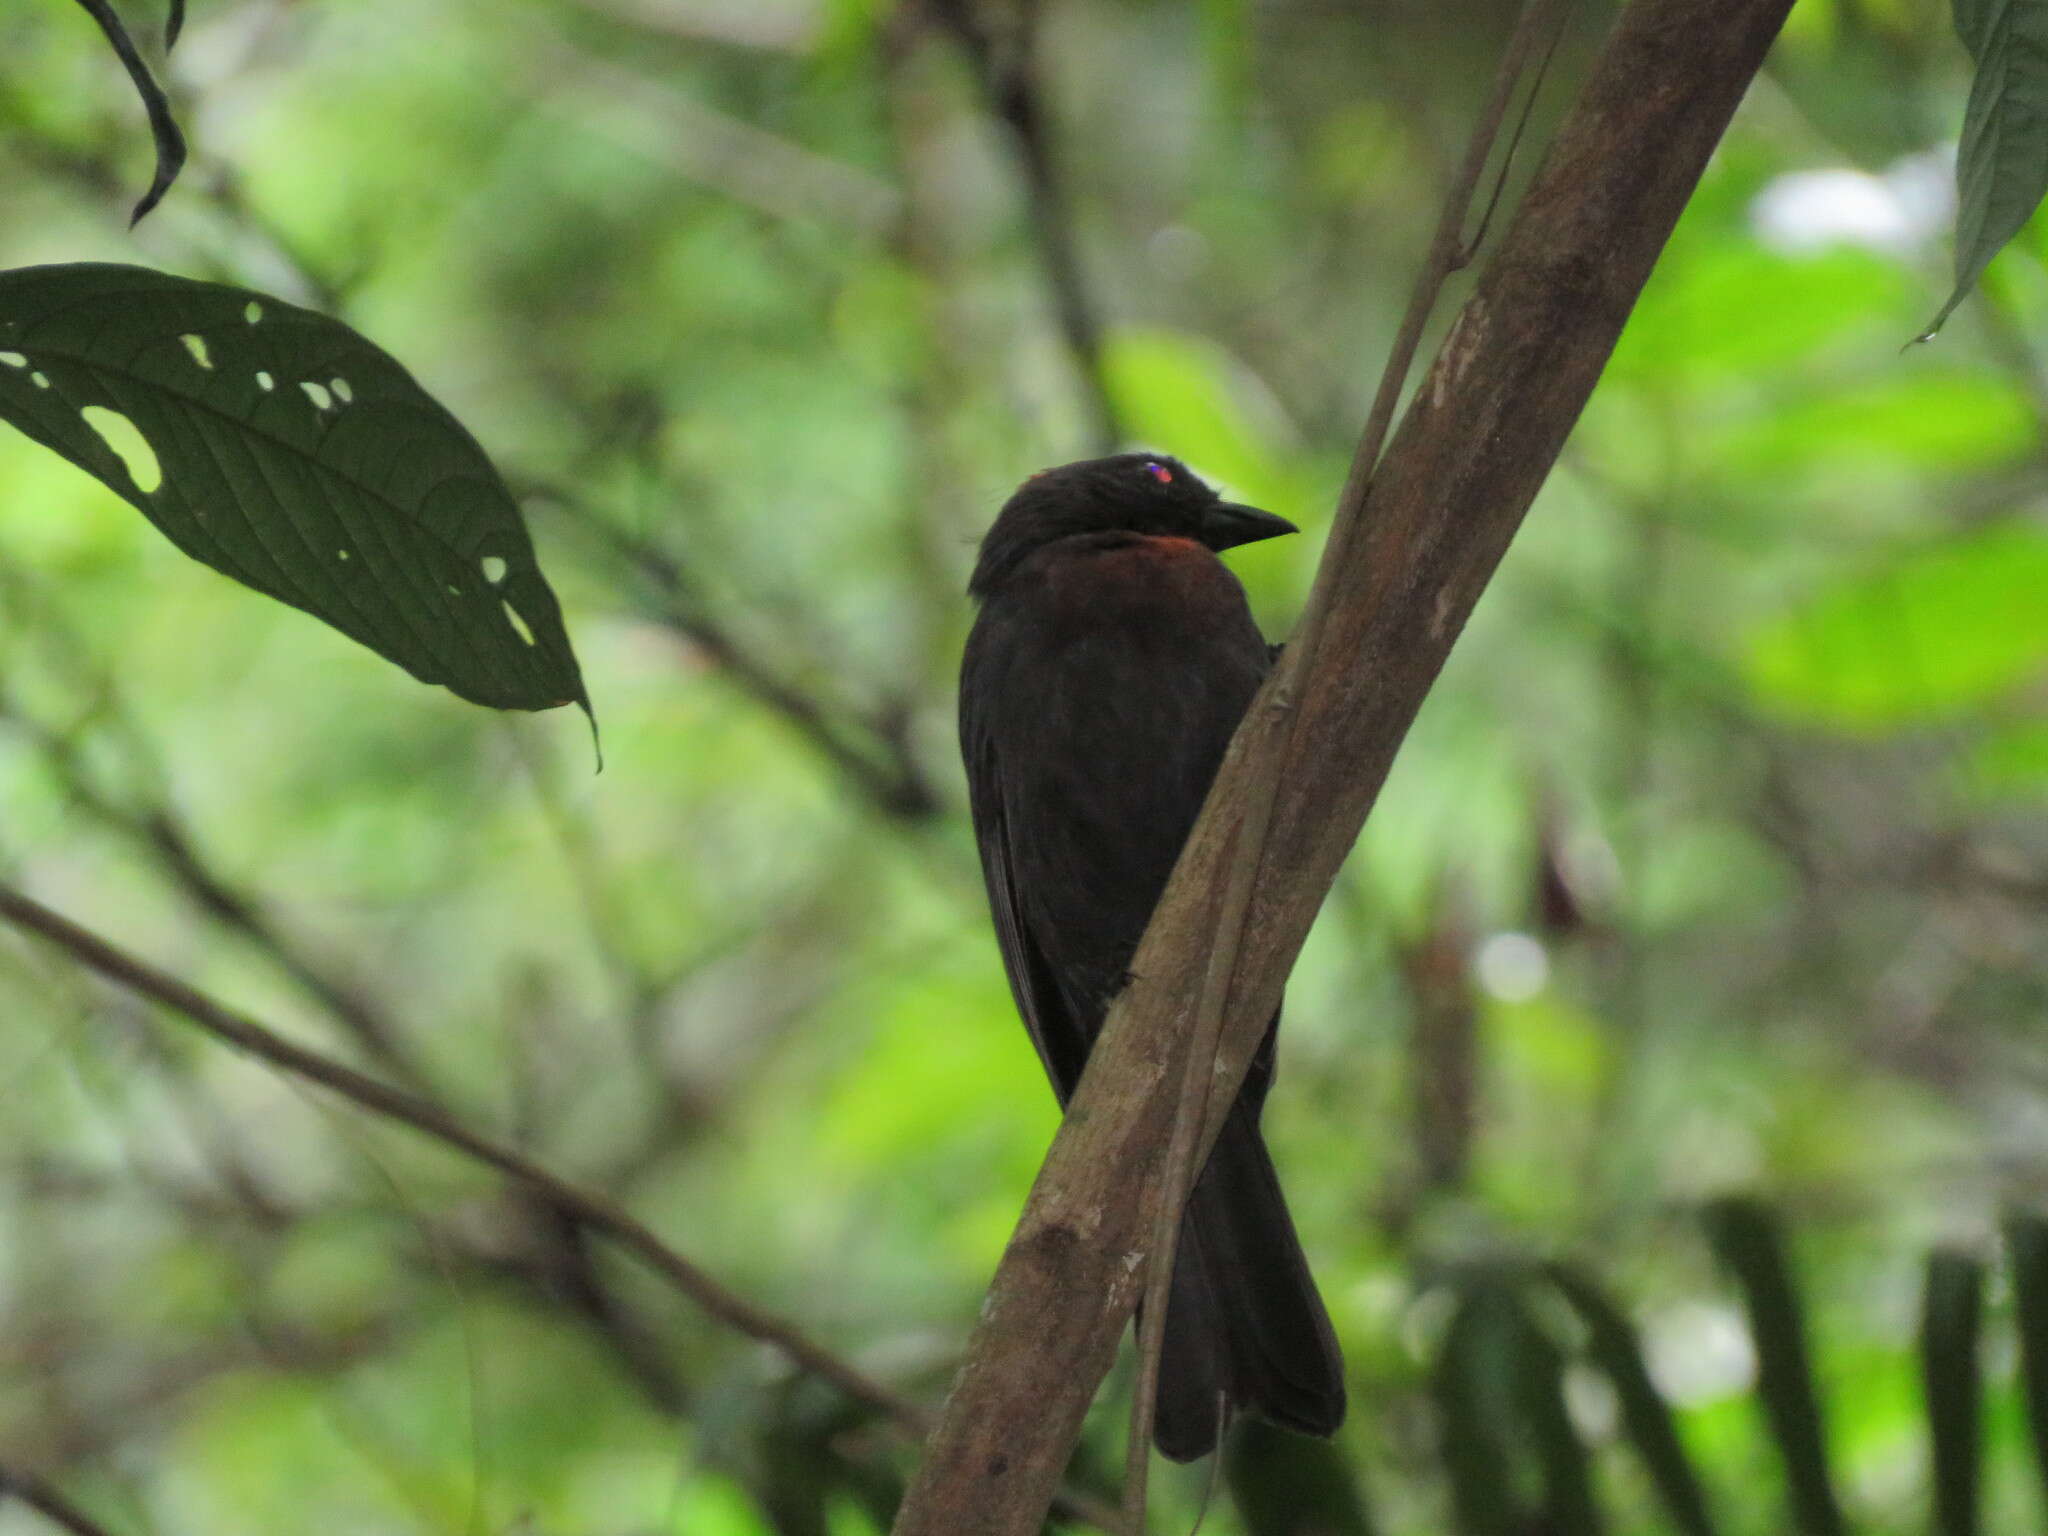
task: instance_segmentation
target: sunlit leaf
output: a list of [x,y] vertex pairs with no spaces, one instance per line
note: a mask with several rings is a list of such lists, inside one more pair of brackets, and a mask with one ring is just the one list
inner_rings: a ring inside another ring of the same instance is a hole
[[477,441],[390,356],[337,321],[262,295],[126,266],[82,264],[0,272],[0,417],[95,476],[139,509],[184,552],[252,587],[313,614],[415,674],[481,704],[526,710],[587,701],[576,660],[518,508]]
[[1118,413],[1135,443],[1184,456],[1201,473],[1223,482],[1241,499],[1282,508],[1289,491],[1272,439],[1280,429],[1277,408],[1256,380],[1219,348],[1196,338],[1168,331],[1129,329],[1112,332],[1103,350],[1106,381]]
[[1802,257],[1779,255],[1746,240],[1715,243],[1686,253],[1685,259],[1657,270],[1616,348],[1609,376],[1636,382],[1750,383],[1773,370],[1811,364],[1831,344],[1859,333],[1902,311],[1908,288],[1897,264],[1863,250],[1839,249]]
[[1758,631],[1751,639],[1743,670],[1762,701],[1784,713],[1851,730],[1878,730],[1941,720],[1990,701],[2038,675],[2048,659],[2048,536],[2023,523],[2007,523],[1909,554],[1820,590],[1795,610]]
[[1716,437],[1715,453],[1726,467],[1774,478],[1811,466],[1824,472],[1901,465],[1916,469],[1957,469],[2015,460],[2031,450],[2039,430],[2029,405],[2009,382],[1974,374],[1902,371],[1838,389],[1803,396]]

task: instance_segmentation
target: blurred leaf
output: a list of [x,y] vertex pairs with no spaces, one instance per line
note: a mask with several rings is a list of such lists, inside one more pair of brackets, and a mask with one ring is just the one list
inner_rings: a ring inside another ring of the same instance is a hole
[[838,1449],[841,1441],[873,1430],[871,1413],[800,1377],[774,1393],[768,1422],[761,1425],[753,1492],[776,1536],[832,1536],[848,1527],[853,1510],[865,1511],[871,1529],[886,1529],[903,1494],[901,1479],[885,1463],[873,1468],[848,1458]]
[[[1221,481],[1240,499],[1283,510],[1291,492],[1273,440],[1281,428],[1277,407],[1254,379],[1223,350],[1201,339],[1169,331],[1121,329],[1107,337],[1103,361],[1107,386],[1119,415],[1134,443],[1183,456],[1204,476]],[[1262,433],[1255,424],[1263,418],[1272,428]]]
[[1750,683],[1762,700],[1781,711],[1845,729],[1877,730],[1940,720],[1993,699],[2038,674],[2048,657],[2048,535],[2015,521],[1902,555],[1889,565],[1836,582],[1751,636],[1744,668]]
[[1808,466],[1824,470],[1894,462],[1917,468],[1966,468],[2024,456],[2036,440],[2037,428],[2027,403],[2009,383],[1980,375],[1931,371],[1891,375],[1792,400],[1718,438],[1716,448],[1728,468],[1773,478]]
[[1336,1444],[1272,1428],[1258,1420],[1246,1420],[1226,1439],[1225,1474],[1248,1536],[1371,1536],[1375,1530],[1356,1470]]
[[1669,1408],[1650,1377],[1635,1327],[1589,1275],[1568,1264],[1552,1263],[1544,1271],[1588,1328],[1588,1352],[1615,1389],[1623,1425],[1675,1526],[1688,1536],[1716,1536],[1717,1527],[1708,1509],[1703,1488],[1679,1435]]
[[1508,1536],[1522,1524],[1513,1487],[1510,1429],[1515,1419],[1510,1393],[1514,1364],[1514,1325],[1498,1285],[1481,1284],[1464,1291],[1444,1336],[1431,1382],[1440,1420],[1439,1454],[1450,1485],[1455,1529],[1461,1536]]
[[1978,1356],[1983,1296],[1983,1265],[1965,1254],[1937,1249],[1927,1260],[1920,1344],[1932,1454],[1936,1530],[1943,1536],[1975,1536],[1980,1528],[1979,1511],[1981,1423],[1981,1373]]
[[0,272],[0,417],[92,474],[137,507],[184,552],[260,591],[315,615],[421,678],[491,707],[538,709],[588,701],[554,595],[541,573],[519,509],[476,440],[391,357],[336,321],[259,294],[118,265],[78,264]]
[[[1511,1280],[1490,1274],[1470,1283],[1454,1314],[1439,1356],[1434,1384],[1442,1425],[1440,1453],[1450,1480],[1458,1530],[1465,1536],[1510,1536],[1532,1528],[1595,1536],[1605,1527],[1593,1495],[1590,1459],[1570,1420],[1563,1390],[1565,1357],[1532,1317]],[[1543,1491],[1541,1515],[1524,1507],[1516,1492],[1517,1450],[1534,1453]]]
[[1591,1459],[1570,1418],[1564,1391],[1565,1355],[1538,1326],[1519,1295],[1514,1301],[1518,1350],[1517,1406],[1533,1437],[1543,1471],[1545,1494],[1544,1529],[1584,1536],[1599,1536],[1605,1525],[1594,1497]]
[[1812,1380],[1802,1312],[1784,1250],[1783,1236],[1776,1215],[1754,1201],[1732,1198],[1711,1203],[1703,1214],[1714,1252],[1741,1289],[1757,1357],[1758,1391],[1769,1428],[1785,1467],[1796,1528],[1806,1536],[1844,1536],[1845,1527],[1828,1468],[1821,1411]]
[[2042,1485],[2044,1506],[2048,1506],[2048,1220],[2029,1214],[2009,1214],[2004,1229],[2020,1345],[2020,1367],[2026,1405],[2027,1426],[2036,1467]]
[[[156,165],[151,184],[132,209],[131,226],[151,211],[166,193],[186,161],[187,148],[164,91],[142,57],[119,14],[107,0],[77,0],[105,34],[145,107],[156,151]],[[166,26],[165,51],[175,44],[183,23],[183,0],[173,0]]]
[[1685,251],[1681,259],[1660,264],[1616,348],[1611,373],[1641,383],[1753,384],[1762,375],[1798,364],[1811,365],[1819,351],[1838,338],[1872,329],[1906,302],[1907,285],[1898,265],[1864,250],[1838,249],[1802,258],[1776,254],[1749,240],[1722,240]]
[[1990,260],[2026,223],[2048,189],[2048,0],[1954,0],[1955,29],[1978,66],[1965,112],[1956,170],[1959,203],[1955,248],[1955,287],[1926,330],[1928,337],[1938,330],[1980,277]]
[[2048,721],[2025,721],[1987,732],[1970,751],[1967,762],[1968,787],[1976,793],[1991,798],[2025,798],[2048,792]]

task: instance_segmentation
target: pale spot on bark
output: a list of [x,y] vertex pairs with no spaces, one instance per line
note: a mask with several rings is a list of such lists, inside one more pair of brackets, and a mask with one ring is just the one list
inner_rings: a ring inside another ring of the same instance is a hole
[[1475,300],[1461,311],[1444,343],[1428,382],[1432,408],[1442,409],[1450,391],[1460,385],[1484,341],[1488,324],[1481,308]]
[[1430,624],[1430,632],[1432,639],[1441,639],[1447,630],[1450,621],[1453,602],[1452,594],[1448,588],[1439,590],[1433,603]]

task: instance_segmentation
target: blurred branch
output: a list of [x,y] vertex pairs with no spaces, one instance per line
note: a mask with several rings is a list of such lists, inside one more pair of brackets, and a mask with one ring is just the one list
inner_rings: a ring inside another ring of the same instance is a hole
[[1440,878],[1421,934],[1395,941],[1399,969],[1409,1001],[1409,1104],[1416,1164],[1414,1191],[1401,1202],[1404,1212],[1423,1196],[1461,1192],[1466,1183],[1479,1122],[1478,1104],[1480,1079],[1479,1000],[1471,971],[1473,937],[1470,899],[1461,880],[1448,873]]
[[[554,1212],[615,1242],[718,1321],[773,1348],[797,1369],[821,1379],[914,1436],[924,1434],[932,1420],[922,1407],[875,1381],[801,1332],[795,1325],[752,1304],[718,1282],[605,1195],[570,1182],[513,1149],[459,1122],[444,1109],[409,1091],[385,1084],[296,1044],[119,949],[10,887],[0,884],[0,919],[55,944],[80,964],[133,993],[173,1010],[211,1036],[294,1076],[329,1089],[374,1114],[409,1127],[529,1188]],[[1116,1516],[1075,1495],[1061,1495],[1061,1506],[1111,1530]]]
[[561,488],[535,486],[564,509],[652,591],[659,602],[651,616],[705,655],[723,675],[781,717],[889,816],[916,822],[936,815],[940,801],[908,739],[909,713],[897,707],[884,707],[850,724],[838,712],[776,672],[711,614],[703,587],[691,570],[662,547],[588,510],[578,499]]
[[536,84],[577,123],[689,179],[777,219],[824,226],[870,239],[884,234],[898,214],[897,189],[857,167],[817,153],[708,106],[675,87],[566,45],[539,53]]
[[679,3],[675,0],[573,0],[591,16],[650,37],[692,43],[706,42],[785,53],[802,53],[813,45],[821,26],[820,7],[805,0],[780,0],[780,4],[754,0],[745,6]]
[[1254,836],[1254,807],[1269,803],[1272,818],[1230,989],[1203,1147],[1233,1100],[1311,922],[1377,795],[1408,728],[1581,411],[1662,248],[1792,0],[1631,0],[1617,23],[1510,228],[1445,340],[1385,458],[1347,489],[1305,629],[1327,614],[1318,644],[1290,644],[1236,738],[1149,927],[990,1290],[960,1376],[897,1522],[898,1536],[1034,1532],[1130,1312],[1176,1108],[1183,1059],[1224,919],[1222,895]]
[[1018,0],[1000,24],[992,20],[994,8],[969,0],[926,0],[932,12],[958,42],[991,114],[1007,128],[1015,142],[1025,190],[1027,222],[1052,298],[1056,319],[1079,380],[1096,450],[1107,454],[1124,444],[1124,432],[1102,368],[1101,320],[1082,270],[1070,193],[1064,180],[1034,60],[1038,0]]
[[110,1532],[64,1496],[51,1484],[33,1474],[0,1464],[0,1504],[12,1497],[43,1516],[54,1525],[76,1536],[111,1536]]
[[951,683],[958,652],[958,553],[979,530],[963,520],[978,501],[973,451],[962,442],[962,428],[976,395],[977,321],[949,231],[951,201],[950,162],[955,114],[936,77],[953,69],[952,45],[908,6],[897,8],[881,30],[878,49],[881,96],[895,178],[902,189],[902,208],[889,252],[915,280],[909,316],[917,353],[915,366],[902,370],[895,391],[910,459],[902,542],[916,576],[910,590],[917,605],[923,678],[928,684]]
[[458,1122],[447,1110],[409,1091],[385,1084],[307,1049],[232,1011],[176,978],[151,967],[8,886],[0,885],[0,919],[58,945],[83,965],[127,989],[173,1010],[216,1038],[293,1075],[328,1088],[373,1113],[408,1126],[530,1187],[556,1209],[618,1243],[720,1321],[777,1349],[797,1367],[825,1379],[851,1397],[914,1429],[924,1427],[924,1411],[856,1370],[782,1321],[726,1289],[607,1197],[567,1181],[518,1152]]
[[[165,876],[199,908],[257,949],[342,1026],[371,1059],[415,1085],[422,1079],[397,1026],[376,1001],[341,978],[280,927],[261,898],[219,873],[199,850],[175,810],[165,803],[141,809],[119,805],[91,780],[72,735],[26,715],[13,700],[0,693],[0,721],[12,721],[32,738],[74,804],[147,854]],[[110,692],[102,692],[103,708],[119,710]],[[126,732],[133,743],[143,738],[132,728]]]

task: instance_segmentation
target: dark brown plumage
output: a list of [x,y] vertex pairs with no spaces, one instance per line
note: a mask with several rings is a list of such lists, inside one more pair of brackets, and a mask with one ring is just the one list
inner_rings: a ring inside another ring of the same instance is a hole
[[[1270,650],[1251,617],[1242,588],[1215,552],[1295,530],[1280,517],[1223,501],[1174,458],[1124,453],[1033,475],[1007,502],[984,540],[969,590],[982,604],[962,662],[960,726],[974,821],[1001,953],[1019,1009],[1064,1106],[1236,727],[1270,665]],[[1231,1412],[1251,1412],[1292,1430],[1329,1435],[1345,1413],[1340,1357],[1257,1126],[1274,1067],[1271,1028],[1187,1206],[1171,1290],[1154,1438],[1163,1454],[1184,1461],[1208,1453]]]

